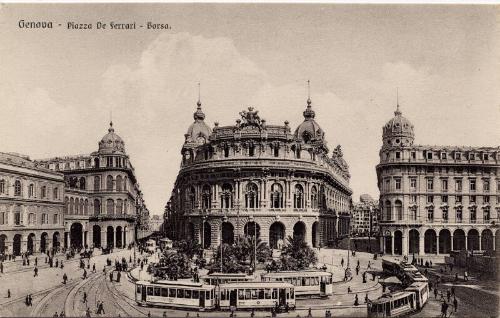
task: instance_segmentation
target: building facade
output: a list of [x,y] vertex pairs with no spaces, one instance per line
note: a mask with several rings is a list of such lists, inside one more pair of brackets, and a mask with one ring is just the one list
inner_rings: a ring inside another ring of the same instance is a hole
[[108,132],[101,140],[98,145],[98,151],[85,155],[58,157],[36,161],[38,166],[60,173],[64,175],[65,188],[63,205],[64,209],[64,247],[124,247],[136,240],[136,225],[145,209],[144,201],[129,157],[125,151],[125,144],[115,131],[111,122]]
[[44,252],[59,248],[64,230],[64,217],[63,213],[64,203],[64,178],[62,174],[38,166],[26,156],[10,153],[0,153],[0,255],[19,255],[23,253]]
[[378,200],[374,200],[372,197],[367,194],[362,194],[360,197],[360,202],[354,204],[352,212],[351,223],[351,233],[355,235],[362,236],[375,236],[379,235],[379,226],[378,221],[380,213],[379,204]]
[[194,122],[187,131],[181,153],[182,157],[181,167],[170,199],[165,209],[165,229],[169,237],[174,239],[189,238],[200,242],[204,248],[215,247],[222,242],[231,244],[244,235],[256,235],[273,248],[279,248],[289,236],[301,236],[311,245],[317,247],[333,242],[337,238],[348,235],[352,192],[349,186],[350,173],[339,146],[330,154],[321,128],[314,119],[315,115],[309,99],[303,121],[293,133],[287,120],[283,125],[271,125],[259,117],[258,112],[250,107],[245,111],[240,112],[241,119],[237,120],[235,125],[210,127],[204,122],[205,117],[200,102],[194,115]]
[[380,206],[382,218],[380,222],[382,237],[380,242],[382,250],[388,254],[417,255],[434,254],[448,254],[452,251],[461,250],[490,251],[495,249],[499,242],[498,221],[500,205],[500,147],[434,146],[414,145],[414,128],[411,122],[403,116],[398,106],[394,116],[383,128],[383,144],[379,153],[380,161],[376,168],[380,193]]

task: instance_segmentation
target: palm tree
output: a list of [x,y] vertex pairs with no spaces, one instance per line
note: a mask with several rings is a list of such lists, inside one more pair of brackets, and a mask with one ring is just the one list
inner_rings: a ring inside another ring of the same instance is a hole
[[302,270],[307,268],[311,265],[317,264],[317,257],[315,251],[311,248],[308,245],[305,241],[302,236],[294,236],[296,237],[289,236],[285,245],[282,251],[281,256],[282,270]]

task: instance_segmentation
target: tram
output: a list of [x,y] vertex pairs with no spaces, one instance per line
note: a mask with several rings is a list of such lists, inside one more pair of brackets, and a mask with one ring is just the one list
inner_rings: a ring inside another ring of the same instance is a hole
[[417,310],[421,310],[423,308],[427,301],[429,297],[429,293],[428,284],[427,282],[415,282],[405,289],[405,290],[410,292],[414,292],[416,297],[416,308]]
[[254,280],[255,278],[254,276],[243,274],[245,273],[212,273],[210,274],[201,276],[200,278],[203,283],[210,285],[217,285],[236,282],[246,282]]
[[138,305],[145,306],[160,306],[196,309],[201,311],[214,309],[216,304],[215,290],[215,286],[209,285],[204,285],[200,283],[173,281],[167,281],[161,280],[156,282],[138,281],[136,283],[135,299]]
[[375,300],[371,301],[369,300],[367,304],[368,318],[395,317],[405,316],[417,310],[416,305],[416,294],[413,292],[403,291],[397,292],[383,295],[383,296]]
[[265,273],[261,275],[261,280],[264,282],[286,282],[292,284],[295,288],[296,297],[299,298],[315,296],[323,297],[327,297],[333,294],[333,273],[322,271],[310,271],[306,270],[304,271],[288,271]]
[[269,309],[279,307],[287,307],[290,309],[295,309],[295,293],[294,286],[288,283],[280,282],[238,282],[240,283],[219,284],[219,305],[221,309],[229,309],[233,307],[237,309]]

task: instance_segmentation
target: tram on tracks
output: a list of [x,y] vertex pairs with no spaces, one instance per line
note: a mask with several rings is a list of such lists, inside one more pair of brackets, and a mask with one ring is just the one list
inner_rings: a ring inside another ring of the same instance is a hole
[[276,307],[294,309],[295,307],[295,289],[292,284],[281,282],[241,282],[239,283],[220,284],[218,289],[219,305],[221,309],[229,309],[233,307],[237,309],[271,309]]
[[143,306],[162,306],[179,308],[196,309],[201,311],[214,309],[216,305],[216,297],[215,286],[198,283],[188,282],[159,280],[155,282],[137,281],[136,286],[135,299],[138,305]]
[[413,292],[403,291],[399,291],[394,293],[386,294],[379,298],[375,300],[371,301],[369,300],[367,304],[368,318],[396,317],[405,316],[411,314],[417,310],[416,303],[416,294]]
[[230,283],[243,282],[254,281],[255,277],[251,275],[247,275],[243,273],[212,273],[210,274],[201,276],[200,279],[203,283],[210,285],[217,285]]
[[295,288],[296,297],[300,298],[317,296],[322,297],[327,297],[333,294],[333,273],[322,271],[313,271],[305,270],[303,271],[286,271],[265,273],[261,275],[261,280],[264,282],[284,282],[292,284]]
[[421,310],[424,306],[428,300],[429,296],[429,292],[428,283],[426,282],[414,282],[408,287],[404,290],[415,293],[416,299],[416,308],[417,310]]

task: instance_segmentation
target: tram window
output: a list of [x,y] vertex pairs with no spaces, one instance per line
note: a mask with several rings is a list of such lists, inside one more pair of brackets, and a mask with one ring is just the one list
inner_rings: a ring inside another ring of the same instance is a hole
[[161,296],[164,297],[168,297],[168,289],[166,288],[162,288],[161,291]]
[[277,289],[274,288],[272,291],[272,299],[277,299]]
[[251,291],[253,290],[247,289],[245,289],[245,299],[251,299]]
[[186,290],[185,293],[185,298],[191,298],[192,293],[191,290]]
[[161,292],[160,291],[160,287],[155,287],[154,290],[154,296],[160,296]]
[[257,289],[253,289],[252,291],[251,289],[252,299],[258,299],[258,291]]
[[184,290],[182,289],[178,289],[177,292],[177,298],[184,298]]
[[238,291],[238,299],[240,300],[244,300],[244,290],[240,289]]
[[175,298],[176,296],[176,289],[174,289],[170,288],[169,291],[169,297],[171,298]]
[[206,295],[205,296],[207,297],[205,297],[207,300],[211,299],[210,296],[210,291],[206,291]]
[[148,296],[152,296],[153,294],[153,287],[147,287],[147,294]]
[[199,291],[197,290],[193,290],[192,298],[194,299],[198,299],[199,297]]
[[271,299],[271,289],[265,289],[265,299]]
[[302,282],[301,286],[306,286],[306,278],[302,278]]
[[294,296],[294,289],[292,288],[290,292],[291,297],[293,300]]
[[264,289],[259,289],[259,294],[258,298],[260,299],[264,299]]
[[226,300],[226,290],[221,290],[220,295],[220,300]]
[[215,298],[214,295],[214,290],[210,290],[212,291],[209,293],[211,293],[211,297],[208,299],[214,299]]
[[136,293],[141,293],[141,285],[137,285]]

